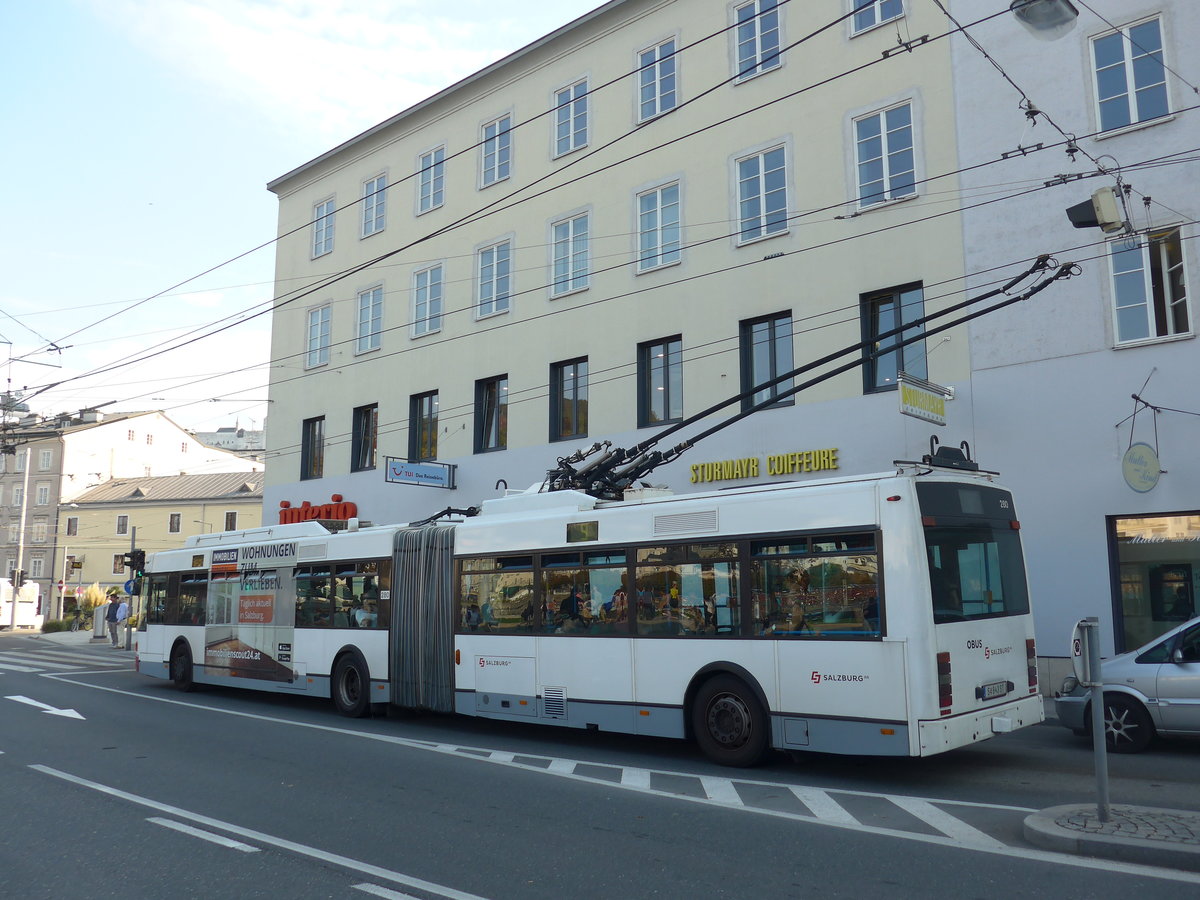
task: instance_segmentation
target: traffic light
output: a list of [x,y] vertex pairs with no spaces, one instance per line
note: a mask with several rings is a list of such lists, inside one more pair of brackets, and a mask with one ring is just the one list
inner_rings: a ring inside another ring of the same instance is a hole
[[19,589],[21,587],[26,583],[26,572],[23,570],[16,570],[14,573],[13,583],[14,587]]
[[134,549],[123,554],[123,562],[124,566],[130,569],[132,579],[138,579],[144,575],[145,561],[146,555],[144,550],[140,549]]

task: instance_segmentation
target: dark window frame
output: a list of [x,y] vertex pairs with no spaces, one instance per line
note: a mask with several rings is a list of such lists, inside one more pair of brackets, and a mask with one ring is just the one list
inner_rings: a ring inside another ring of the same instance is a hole
[[301,458],[300,463],[300,480],[313,480],[323,478],[325,441],[324,434],[325,416],[318,416],[302,420]]
[[[790,310],[742,321],[739,327],[739,350],[741,377],[741,389],[743,393],[754,387],[755,363],[760,352],[766,352],[767,378],[759,383],[771,380],[795,368],[792,338],[793,320]],[[747,410],[760,404],[766,404],[771,407],[795,405],[794,396],[778,399],[778,395],[791,389],[794,383],[793,378],[744,397],[742,401],[742,409]],[[758,341],[754,329],[765,324],[769,329],[769,336],[765,342]],[[786,345],[786,355],[780,351]],[[768,396],[760,398],[764,391]]]
[[352,424],[351,472],[374,470],[377,466],[378,422],[378,402],[358,407],[353,409]]
[[[588,431],[588,358],[584,356],[551,364],[550,378],[549,441],[554,442],[587,437]],[[568,396],[568,377],[570,385]]]
[[[681,421],[683,417],[683,379],[682,336],[678,334],[638,344],[637,351],[637,420],[639,428],[649,427]],[[655,373],[659,369],[662,373],[662,401],[657,403]],[[678,397],[673,397],[671,370],[677,370]],[[678,415],[671,416],[671,408],[678,402]],[[652,419],[659,407],[662,412],[661,417]],[[656,364],[655,359],[665,359],[665,363]]]
[[[878,335],[925,316],[923,282],[913,282],[860,295],[860,319],[862,339],[864,343],[862,353],[863,393],[875,393],[898,390],[898,376],[888,380],[888,375],[893,369],[891,363],[881,368],[880,360],[895,358],[894,369],[896,373],[903,371],[922,379],[928,378],[927,351],[924,340],[897,349],[887,350],[874,357],[875,352],[909,337],[911,329],[889,338],[881,345],[877,339]],[[881,321],[881,312],[886,304],[890,304],[892,319],[890,323]],[[905,295],[919,293],[919,303],[915,303]],[[916,326],[916,331],[924,332],[923,326]],[[899,321],[894,315],[899,310]]]
[[504,374],[475,381],[474,424],[474,450],[475,454],[503,451],[507,448],[508,386],[508,375]]
[[408,458],[410,462],[432,461],[437,459],[438,423],[438,390],[410,395],[409,408],[409,433]]

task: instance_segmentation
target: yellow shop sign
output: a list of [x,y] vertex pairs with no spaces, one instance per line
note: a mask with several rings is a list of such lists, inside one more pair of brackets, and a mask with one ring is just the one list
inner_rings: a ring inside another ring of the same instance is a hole
[[729,480],[757,478],[764,473],[769,476],[790,475],[795,473],[834,470],[838,468],[838,448],[826,448],[767,455],[764,462],[757,457],[751,457],[693,464],[690,468],[692,484]]

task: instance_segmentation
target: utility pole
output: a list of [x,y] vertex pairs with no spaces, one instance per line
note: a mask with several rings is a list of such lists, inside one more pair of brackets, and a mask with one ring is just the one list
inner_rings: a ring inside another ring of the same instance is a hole
[[17,582],[22,580],[17,573],[23,572],[23,560],[28,494],[29,474],[31,455],[31,448],[26,445],[21,507],[19,522],[17,557],[15,567],[12,574],[12,604],[10,618],[10,631],[15,632],[16,628],[18,596],[19,589]]

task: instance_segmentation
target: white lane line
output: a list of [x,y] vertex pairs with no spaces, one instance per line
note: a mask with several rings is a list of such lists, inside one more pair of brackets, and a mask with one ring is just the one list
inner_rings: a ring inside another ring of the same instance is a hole
[[697,776],[709,800],[720,803],[740,806],[744,805],[742,800],[733,782],[728,779],[711,776]]
[[649,770],[634,768],[623,768],[621,776],[621,785],[627,787],[644,790],[650,790],[650,774]]
[[577,765],[576,761],[558,758],[553,758],[546,771],[558,774],[564,774],[566,775],[573,774]]
[[391,890],[377,885],[366,883],[352,885],[353,888],[389,900],[418,900],[412,895]]
[[29,768],[71,783],[201,825],[234,834],[246,839],[308,857],[370,877],[392,882],[454,900],[485,900],[478,896],[361,861],[236,825],[156,801],[43,765],[33,764]]
[[192,827],[188,825],[159,817],[149,817],[146,821],[204,840],[232,849],[247,853],[260,852],[260,848],[216,834]]
[[826,822],[834,822],[852,825],[859,825],[858,820],[848,812],[830,796],[826,791],[805,786],[791,786],[790,790],[812,813],[814,817]]
[[19,665],[11,663],[6,663],[0,662],[0,670],[6,670],[29,673],[35,673],[43,671],[43,669]]
[[949,814],[927,801],[911,797],[895,796],[891,798],[893,803],[949,837],[966,844],[994,847],[1005,847],[1006,845],[981,831]]

